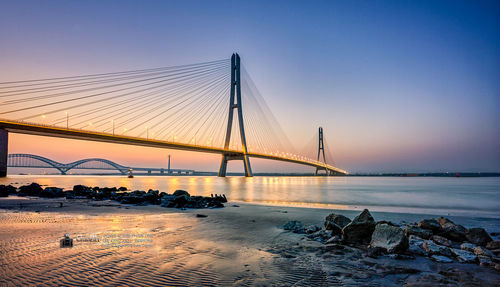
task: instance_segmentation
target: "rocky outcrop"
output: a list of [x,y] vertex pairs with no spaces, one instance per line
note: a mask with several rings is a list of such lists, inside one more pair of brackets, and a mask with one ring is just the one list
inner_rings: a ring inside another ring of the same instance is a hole
[[61,197],[65,197],[65,193],[62,188],[52,187],[47,187],[41,191],[38,196],[41,197],[54,198]]
[[476,246],[475,244],[469,243],[462,243],[460,246],[461,249],[464,250],[472,252],[474,252],[474,250]]
[[8,197],[10,193],[11,194],[16,194],[17,190],[14,186],[10,185],[0,185],[0,197]]
[[408,237],[411,235],[414,235],[424,239],[429,239],[433,234],[431,230],[422,228],[417,225],[407,225],[404,230],[405,235]]
[[456,224],[450,220],[446,218],[440,216],[437,220],[441,227],[441,231],[438,234],[449,239],[458,242],[462,242],[466,240],[466,235],[468,231],[466,228],[460,225]]
[[445,256],[450,257],[453,255],[448,247],[439,245],[430,240],[425,240],[423,244],[423,247],[426,252],[430,255],[441,255]]
[[476,262],[477,258],[477,256],[473,253],[469,251],[458,249],[452,248],[451,250],[452,254],[456,257],[459,262],[464,263],[472,263]]
[[491,258],[496,256],[489,250],[481,246],[476,246],[474,249],[474,254],[480,256],[484,256],[489,257]]
[[176,190],[172,195],[163,193],[160,196],[160,205],[163,207],[186,208],[217,208],[224,207],[223,203],[227,202],[225,195],[217,195],[209,197],[195,196],[190,196],[188,192],[181,190]]
[[418,227],[425,229],[431,230],[433,232],[438,232],[441,230],[441,226],[437,220],[433,219],[424,219],[418,223]]
[[428,252],[424,249],[423,245],[425,241],[423,239],[413,235],[410,235],[409,238],[409,246],[408,250],[410,253],[419,255],[426,256],[428,255]]
[[41,186],[39,184],[35,183],[31,183],[30,185],[22,186],[19,189],[19,195],[22,196],[38,196],[43,190]]
[[468,241],[474,244],[482,246],[486,246],[488,243],[492,241],[492,239],[486,231],[485,229],[481,228],[472,228],[470,229],[469,229],[465,236]]
[[409,245],[408,240],[401,228],[389,225],[390,224],[377,224],[373,233],[371,237],[370,247],[378,248],[376,247],[382,248],[386,251],[390,253],[400,253],[408,249]]
[[366,208],[362,213],[355,217],[352,222],[351,222],[342,229],[343,240],[349,243],[361,243],[366,244],[371,241],[371,236],[375,228],[376,223],[369,211]]
[[342,233],[342,229],[351,222],[351,220],[345,216],[338,214],[332,213],[326,217],[324,225],[326,230],[331,230],[332,235],[341,235]]
[[487,243],[486,246],[487,249],[494,250],[500,249],[500,241],[491,241]]
[[431,240],[437,244],[448,247],[450,247],[452,246],[452,242],[446,238],[443,237],[438,235],[433,235],[431,238]]

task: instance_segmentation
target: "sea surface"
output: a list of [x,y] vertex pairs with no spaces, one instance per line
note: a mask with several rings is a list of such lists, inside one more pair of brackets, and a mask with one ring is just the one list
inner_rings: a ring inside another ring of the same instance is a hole
[[10,175],[0,179],[0,184],[10,184],[19,185],[36,182],[42,185],[61,187],[69,189],[78,184],[103,187],[124,186],[131,190],[142,190],[155,189],[161,192],[173,193],[177,189],[185,189],[192,195],[225,194],[230,201],[239,201],[259,204],[353,210],[368,208],[372,211],[473,217],[500,218],[500,177],[459,178],[451,177],[255,177],[251,178],[237,177],[220,178],[216,177],[184,176],[137,176],[131,179],[124,176],[52,176]]

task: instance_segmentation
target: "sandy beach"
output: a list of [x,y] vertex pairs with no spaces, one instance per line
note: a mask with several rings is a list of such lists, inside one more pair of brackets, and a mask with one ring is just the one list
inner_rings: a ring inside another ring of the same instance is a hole
[[[384,256],[376,259],[367,257],[364,250],[348,247],[330,247],[299,234],[283,230],[282,225],[291,220],[299,220],[306,224],[320,225],[332,210],[248,204],[240,202],[228,202],[225,208],[213,209],[176,209],[157,206],[141,206],[125,205],[112,201],[104,201],[30,198],[12,196],[0,199],[0,271],[0,285],[5,286],[83,286],[94,285],[117,286],[357,286],[426,286],[438,285],[499,286],[500,273],[494,269],[471,264],[451,263],[437,263],[423,257],[409,260],[399,260]],[[398,223],[425,218],[421,215],[373,212],[375,220],[388,220]],[[465,226],[496,226],[496,219],[476,219],[463,217],[452,219]],[[60,248],[59,240],[67,233],[75,240],[73,248]],[[352,218],[360,211],[335,211]]]

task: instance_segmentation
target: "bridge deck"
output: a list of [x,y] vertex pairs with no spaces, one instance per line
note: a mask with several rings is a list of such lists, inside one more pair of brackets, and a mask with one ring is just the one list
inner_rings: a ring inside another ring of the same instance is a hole
[[[66,138],[82,140],[87,140],[103,142],[152,147],[172,149],[199,152],[220,154],[229,153],[237,155],[243,155],[242,151],[218,148],[214,147],[191,144],[187,144],[160,140],[150,139],[105,133],[85,130],[60,128],[62,127],[44,125],[6,120],[0,120],[0,129],[4,129],[10,132],[16,133]],[[337,174],[347,174],[346,171],[330,165],[326,165],[320,162],[298,159],[298,158],[249,152],[248,156],[252,157],[293,163],[316,167],[324,168]]]

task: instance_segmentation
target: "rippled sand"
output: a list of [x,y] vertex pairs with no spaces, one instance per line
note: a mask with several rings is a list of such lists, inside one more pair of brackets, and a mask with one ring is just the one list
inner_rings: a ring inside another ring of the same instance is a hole
[[[291,219],[299,219],[307,223],[321,223],[327,211],[323,210],[288,208],[243,204],[236,208],[230,203],[226,208],[209,210],[184,210],[167,209],[156,206],[125,206],[106,201],[100,202],[81,200],[70,201],[62,200],[9,198],[0,200],[0,286],[87,286],[91,285],[110,286],[280,286],[328,286],[341,284],[398,286],[415,273],[434,271],[451,267],[425,263],[420,260],[405,262],[386,259],[379,260],[366,258],[360,250],[325,250],[320,243],[304,240],[300,235],[284,232],[279,226]],[[140,247],[115,247],[98,242],[74,242],[73,248],[60,248],[59,241],[65,233],[69,233],[72,238],[109,235],[130,234],[151,238],[152,242]],[[470,264],[471,270],[481,277],[485,269]],[[197,212],[209,216],[204,218],[196,217]],[[484,273],[492,280],[499,279],[488,273]],[[64,206],[59,208],[59,202],[63,202]]]

